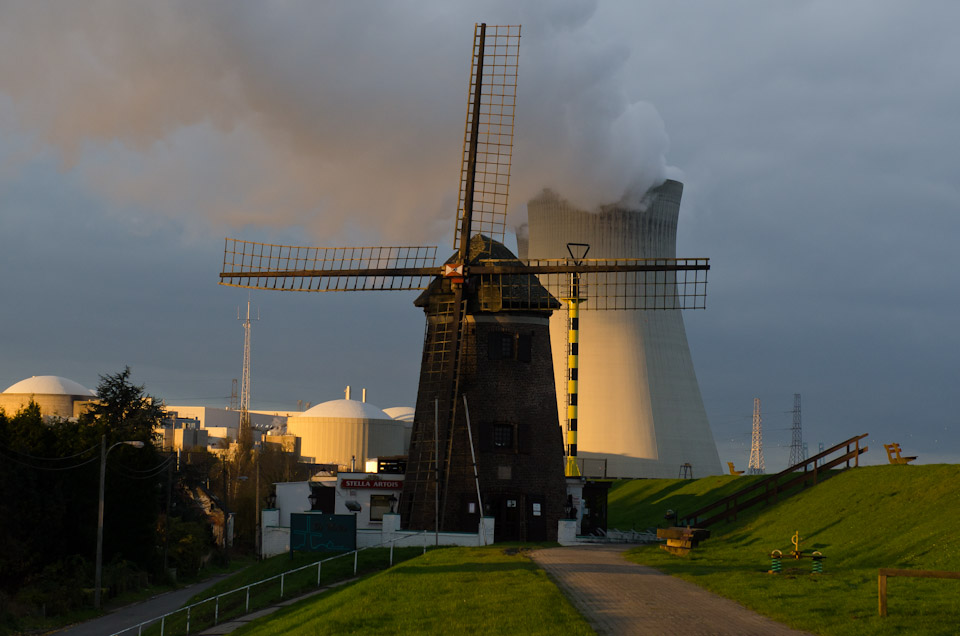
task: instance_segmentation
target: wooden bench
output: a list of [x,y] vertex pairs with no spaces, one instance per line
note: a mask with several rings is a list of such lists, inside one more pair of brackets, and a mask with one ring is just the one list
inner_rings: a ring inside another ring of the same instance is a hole
[[906,457],[901,457],[901,448],[899,443],[894,443],[890,444],[884,444],[890,464],[906,464],[916,459],[916,456]]
[[661,544],[660,548],[677,555],[686,555],[703,540],[709,538],[711,530],[698,528],[684,527],[657,528],[657,537],[663,539],[667,540],[666,545]]
[[927,578],[956,579],[960,579],[960,572],[944,571],[920,570],[897,569],[891,568],[880,568],[878,580],[879,614],[882,617],[887,616],[887,577],[904,577]]
[[736,470],[733,462],[727,462],[727,463],[729,470],[730,475],[740,475],[744,473],[744,470]]

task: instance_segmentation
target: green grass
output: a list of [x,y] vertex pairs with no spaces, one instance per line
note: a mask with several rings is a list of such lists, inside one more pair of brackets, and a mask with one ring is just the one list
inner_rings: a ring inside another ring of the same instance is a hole
[[518,548],[498,546],[483,548],[447,548],[434,550],[339,590],[300,602],[271,616],[260,619],[237,631],[236,635],[263,636],[281,633],[294,635],[351,634],[551,634],[595,634],[543,572]]
[[[879,618],[877,604],[877,577],[879,567],[960,571],[960,465],[928,465],[924,466],[868,466],[846,471],[781,503],[742,514],[739,521],[712,527],[712,537],[686,557],[676,557],[651,545],[632,550],[627,557],[691,581],[793,627],[831,636],[886,634],[957,634],[960,630],[960,580],[894,578],[888,580],[888,618]],[[820,550],[825,556],[823,576],[810,576],[811,560],[783,560],[784,575],[768,575],[770,550],[779,549],[786,554],[792,547],[790,540],[796,530],[800,532],[802,550]],[[662,492],[650,484],[648,500],[633,501],[639,509],[661,506]]]
[[[307,553],[297,552],[292,557],[288,554],[279,555],[251,565],[240,572],[221,581],[191,598],[183,607],[206,601],[190,609],[190,633],[197,633],[205,628],[245,614],[276,603],[317,589],[318,570],[316,563],[320,560],[320,580],[322,587],[354,577],[354,554]],[[389,548],[369,548],[358,553],[357,577],[389,567]],[[166,619],[164,632],[168,635],[186,634],[187,611],[180,611]],[[394,564],[422,554],[422,547],[394,548]],[[160,634],[159,625],[143,630],[147,635]],[[248,606],[245,587],[267,579],[273,579],[250,588]],[[283,573],[281,598],[281,578],[272,578]],[[301,567],[297,572],[284,574]],[[208,600],[220,596],[218,601]]]
[[641,531],[667,525],[664,517],[668,509],[678,512],[681,516],[757,482],[766,476],[726,476],[708,477],[694,480],[686,479],[649,479],[621,480],[614,483],[608,495],[608,527],[623,530],[633,530]]

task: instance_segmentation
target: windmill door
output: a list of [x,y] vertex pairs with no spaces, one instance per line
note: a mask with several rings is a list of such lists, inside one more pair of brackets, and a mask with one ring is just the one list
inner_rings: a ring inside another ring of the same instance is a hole
[[524,540],[529,541],[546,541],[547,537],[545,511],[543,504],[543,497],[539,495],[528,495],[526,498],[526,523],[527,535]]
[[495,506],[495,517],[494,538],[495,542],[514,541],[523,541],[522,530],[523,499],[520,493],[501,495]]

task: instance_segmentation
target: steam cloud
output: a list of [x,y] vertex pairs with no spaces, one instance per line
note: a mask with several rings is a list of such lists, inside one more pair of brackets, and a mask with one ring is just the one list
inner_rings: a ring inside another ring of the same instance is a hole
[[74,171],[93,192],[130,214],[181,220],[193,228],[219,233],[247,226],[302,226],[310,235],[305,241],[331,244],[365,232],[378,241],[427,243],[445,239],[453,230],[469,60],[469,42],[473,22],[523,24],[511,212],[519,223],[526,200],[548,186],[584,209],[641,194],[665,178],[668,139],[659,115],[651,105],[626,99],[623,70],[630,49],[592,35],[590,25],[594,2],[559,2],[547,8],[529,3],[494,2],[477,15],[441,3],[411,6],[398,3],[213,3],[101,0],[82,3],[8,2],[0,12],[0,102],[6,100],[40,149],[55,149],[65,170]]

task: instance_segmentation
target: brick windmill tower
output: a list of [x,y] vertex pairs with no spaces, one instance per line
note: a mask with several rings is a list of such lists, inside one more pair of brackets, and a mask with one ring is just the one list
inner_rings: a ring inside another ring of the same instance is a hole
[[[558,419],[548,321],[563,299],[590,293],[597,309],[661,309],[667,297],[672,308],[703,307],[708,259],[519,260],[503,244],[512,154],[520,27],[475,25],[453,256],[440,266],[435,263],[437,247],[311,247],[281,246],[227,239],[220,284],[240,287],[294,291],[339,291],[424,290],[414,304],[426,313],[427,325],[407,471],[399,507],[402,527],[421,530],[476,531],[485,514],[495,517],[496,540],[555,540],[565,501],[564,444]],[[576,433],[566,437],[567,455],[576,457]]]

